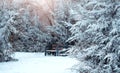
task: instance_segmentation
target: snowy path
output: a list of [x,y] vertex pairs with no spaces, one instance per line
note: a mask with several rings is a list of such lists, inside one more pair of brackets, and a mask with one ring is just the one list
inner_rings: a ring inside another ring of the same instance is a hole
[[67,57],[62,57],[46,56],[46,57],[41,53],[16,53],[14,57],[17,58],[19,58],[19,61],[13,62],[9,62],[5,63],[7,62],[0,63],[0,73],[75,73],[70,70],[70,68],[76,63],[78,62],[74,59]]

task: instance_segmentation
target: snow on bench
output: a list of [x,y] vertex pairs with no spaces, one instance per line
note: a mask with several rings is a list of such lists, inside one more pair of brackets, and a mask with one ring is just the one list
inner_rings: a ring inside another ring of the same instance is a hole
[[67,49],[63,49],[59,50],[58,49],[54,50],[46,50],[45,52],[45,56],[48,55],[61,56],[68,56],[64,53],[68,50]]

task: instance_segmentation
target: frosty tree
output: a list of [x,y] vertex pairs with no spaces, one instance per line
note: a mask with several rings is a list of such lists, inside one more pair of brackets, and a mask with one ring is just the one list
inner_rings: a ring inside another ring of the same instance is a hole
[[13,9],[15,8],[11,9],[13,8],[7,8],[12,4],[9,4],[11,1],[10,2],[5,0],[1,0],[0,6],[1,4],[0,11],[0,61],[7,61],[12,60],[11,56],[10,55],[12,54],[12,50],[13,48],[11,44],[10,39],[11,33],[17,33],[16,29],[12,26],[13,21],[14,23],[14,18],[13,20],[14,16],[18,13]]
[[79,0],[78,9],[79,10],[76,10],[81,16],[80,20],[74,25],[72,27],[70,30],[72,34],[72,37],[67,40],[71,42],[75,42],[75,44],[72,48],[73,51],[72,51],[80,61],[84,62],[85,64],[84,66],[80,66],[79,64],[79,70],[77,70],[81,73],[120,73],[120,36],[120,1],[118,0]]
[[44,25],[40,23],[39,16],[37,14],[37,9],[36,11],[37,7],[36,9],[33,8],[36,8],[29,3],[30,2],[26,3],[27,2],[23,3],[23,6],[19,6],[19,15],[16,15],[14,24],[13,25],[19,32],[18,34],[14,34],[14,38],[15,38],[12,43],[13,46],[16,51],[22,51],[33,52],[44,51],[45,47],[47,45],[47,41],[48,43],[51,39],[51,36],[48,34],[47,34],[45,30],[46,30],[44,26],[42,26]]
[[51,41],[50,43],[53,44],[55,44],[60,47],[60,45],[63,49],[63,47],[67,47],[66,41],[70,35],[70,32],[68,31],[70,26],[71,26],[71,25],[68,20],[69,16],[68,11],[69,8],[66,2],[68,1],[62,0],[51,0],[53,3],[51,7],[48,3],[48,5],[50,9],[49,14],[52,16],[51,21],[53,24],[45,28],[49,29],[47,30],[50,35],[52,36]]
[[1,38],[0,36],[0,61],[8,61],[12,59],[10,55],[13,53],[13,49],[15,51],[44,51],[45,47],[50,40],[51,39],[49,34],[46,33],[44,28],[42,24],[40,22],[39,17],[34,9],[34,6],[33,9],[30,5],[26,5],[26,4],[20,6],[19,2],[16,6],[16,3],[14,1],[10,0],[9,1],[7,0],[0,0],[1,1],[0,4],[0,34]]

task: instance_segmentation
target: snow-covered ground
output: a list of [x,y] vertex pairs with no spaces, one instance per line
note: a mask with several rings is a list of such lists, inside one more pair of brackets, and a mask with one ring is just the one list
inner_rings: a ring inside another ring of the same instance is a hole
[[0,63],[0,73],[76,73],[70,70],[72,69],[70,69],[73,65],[77,63],[77,60],[76,60],[72,58],[67,57],[63,57],[57,56],[58,57],[52,56],[44,56],[44,54],[42,53],[15,53],[14,57],[18,59],[19,59],[19,61],[13,62],[6,62]]

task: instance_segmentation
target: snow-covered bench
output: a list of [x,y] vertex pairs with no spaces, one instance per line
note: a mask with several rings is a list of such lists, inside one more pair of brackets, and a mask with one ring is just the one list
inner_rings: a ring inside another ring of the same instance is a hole
[[61,56],[68,56],[64,53],[68,50],[66,49],[59,49],[61,50],[57,49],[53,49],[55,50],[46,50],[45,52],[45,56],[48,55]]
[[56,50],[46,50],[45,55],[45,56],[48,55],[56,55]]

